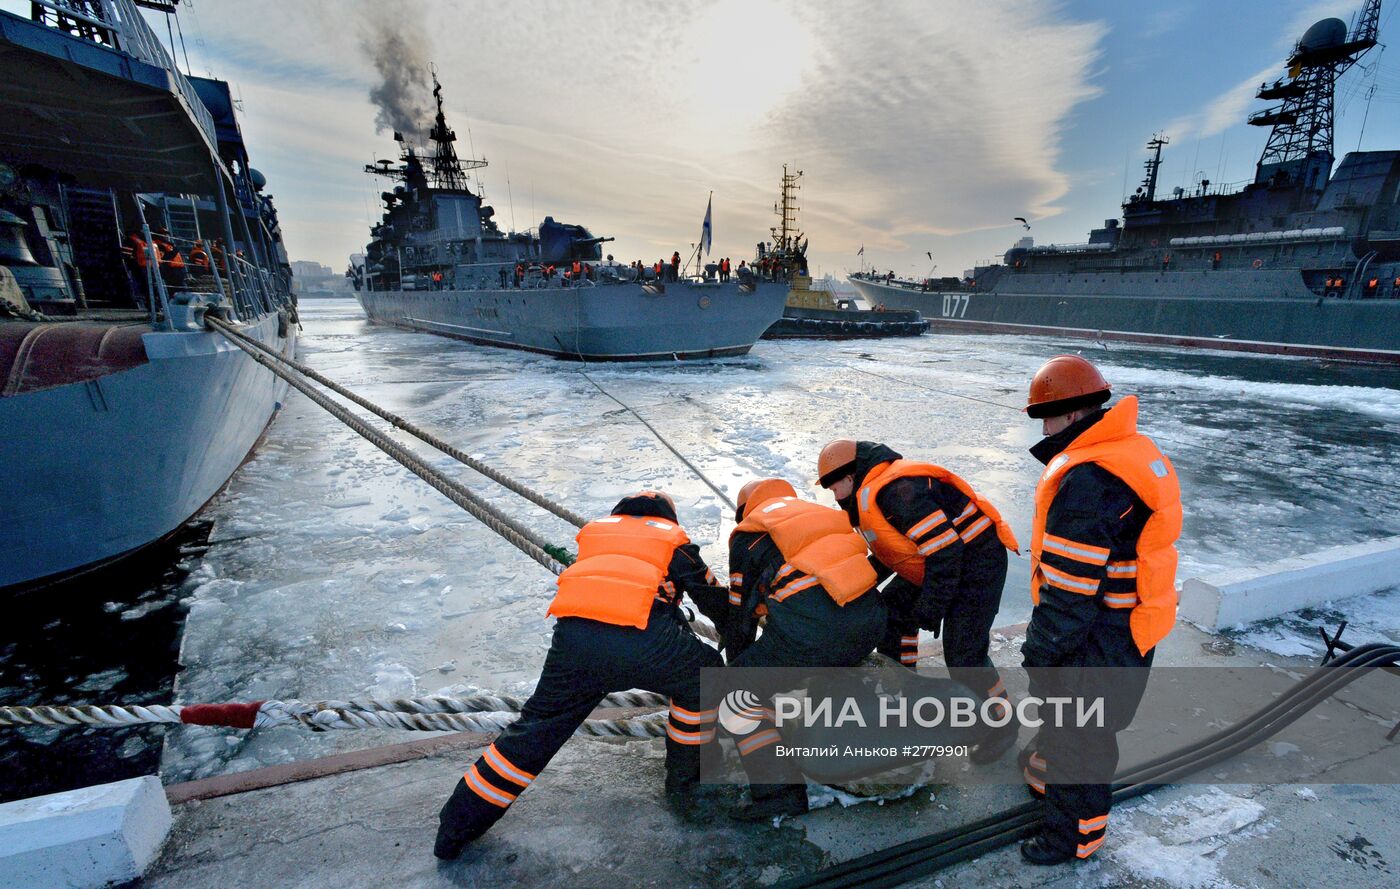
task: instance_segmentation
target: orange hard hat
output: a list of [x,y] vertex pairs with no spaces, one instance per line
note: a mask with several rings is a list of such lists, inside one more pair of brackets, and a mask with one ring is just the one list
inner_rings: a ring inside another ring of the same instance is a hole
[[825,488],[829,488],[834,483],[853,470],[857,452],[857,444],[855,440],[845,439],[838,439],[830,442],[823,448],[818,458],[819,483]]
[[1085,407],[1094,407],[1105,403],[1110,397],[1110,385],[1092,363],[1078,355],[1059,355],[1050,359],[1035,374],[1029,388],[1027,407],[1023,410],[1031,417],[1038,419],[1063,415]]
[[767,479],[756,479],[747,483],[740,489],[736,504],[736,521],[742,521],[748,502],[759,504],[769,500],[781,497],[796,497],[796,491],[790,483],[782,479],[769,478]]

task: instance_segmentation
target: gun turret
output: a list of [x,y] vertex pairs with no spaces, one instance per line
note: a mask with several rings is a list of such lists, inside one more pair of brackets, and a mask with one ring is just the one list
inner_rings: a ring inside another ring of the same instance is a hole
[[611,237],[593,237],[589,231],[581,226],[555,222],[552,217],[546,217],[540,226],[541,260],[548,263],[558,263],[576,261],[596,261],[601,259],[601,243],[615,240]]

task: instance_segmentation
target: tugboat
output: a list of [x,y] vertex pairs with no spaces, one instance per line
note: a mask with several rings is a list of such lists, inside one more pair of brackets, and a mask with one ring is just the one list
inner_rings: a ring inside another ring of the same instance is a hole
[[349,269],[359,302],[371,322],[450,337],[474,343],[529,351],[575,360],[649,360],[702,359],[745,354],[781,313],[786,286],[745,272],[728,281],[700,273],[687,277],[679,261],[624,264],[603,256],[601,244],[614,240],[547,216],[533,232],[504,232],[495,219],[495,210],[470,188],[467,171],[486,167],[485,159],[459,159],[444,113],[441,86],[434,75],[435,123],[431,130],[432,154],[424,156],[399,132],[400,163],[383,160],[364,168],[398,183],[382,195],[385,207],[382,220],[373,227],[363,263]]
[[1143,183],[1122,205],[1122,219],[1109,219],[1082,244],[1012,247],[999,262],[977,266],[969,280],[920,284],[862,275],[850,279],[862,297],[876,304],[924,310],[938,331],[1043,334],[1396,363],[1400,363],[1400,150],[1348,152],[1334,171],[1334,96],[1336,80],[1377,44],[1381,0],[1368,0],[1351,28],[1336,17],[1311,25],[1287,58],[1288,76],[1260,86],[1256,97],[1276,103],[1248,117],[1249,125],[1271,128],[1253,180],[1239,187],[1202,181],[1161,198],[1156,194],[1166,137],[1152,138]]
[[204,323],[205,314],[217,315],[266,346],[290,357],[296,348],[296,315],[277,217],[261,174],[250,167],[227,83],[182,74],[142,16],[141,7],[174,15],[178,0],[52,0],[32,4],[32,19],[0,11],[0,16],[0,260],[0,514],[0,588],[7,592],[43,586],[116,561],[173,533],[218,492],[250,453],[280,405],[287,386]]
[[812,338],[817,339],[848,339],[922,335],[930,327],[917,310],[889,310],[878,304],[872,309],[860,309],[853,300],[839,298],[829,289],[813,288],[806,259],[807,242],[796,228],[796,195],[803,172],[790,173],[784,164],[780,202],[774,209],[781,223],[772,228],[773,241],[760,247],[757,260],[759,269],[775,268],[779,277],[790,279],[791,283],[782,317],[763,334],[764,339]]

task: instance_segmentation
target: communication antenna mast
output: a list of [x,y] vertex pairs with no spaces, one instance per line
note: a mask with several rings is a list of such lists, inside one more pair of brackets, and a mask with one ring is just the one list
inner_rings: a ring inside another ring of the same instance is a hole
[[1260,87],[1256,98],[1283,101],[1249,116],[1250,125],[1272,127],[1270,135],[1257,166],[1255,183],[1300,183],[1309,189],[1322,190],[1330,176],[1334,155],[1335,86],[1338,78],[1377,44],[1380,0],[1367,0],[1349,35],[1345,23],[1335,18],[1322,19],[1309,28],[1287,59],[1288,77]]
[[780,225],[770,229],[774,236],[774,249],[791,252],[795,249],[797,237],[796,214],[800,208],[796,204],[796,193],[801,187],[798,181],[803,176],[803,171],[799,170],[794,173],[788,173],[788,165],[784,164],[781,185],[781,200],[779,204],[775,204],[774,211],[780,218]]
[[455,132],[446,124],[441,85],[437,78],[435,68],[431,68],[436,112],[434,125],[428,137],[434,144],[434,152],[430,159],[431,169],[428,178],[432,187],[446,190],[469,191],[470,182],[466,172],[487,167],[486,159],[470,159],[463,161],[458,157],[453,144],[457,138]]
[[1163,146],[1169,143],[1169,138],[1160,134],[1155,134],[1147,144],[1147,149],[1153,154],[1144,163],[1146,173],[1142,185],[1145,200],[1149,202],[1155,200],[1155,194],[1161,162],[1161,151]]

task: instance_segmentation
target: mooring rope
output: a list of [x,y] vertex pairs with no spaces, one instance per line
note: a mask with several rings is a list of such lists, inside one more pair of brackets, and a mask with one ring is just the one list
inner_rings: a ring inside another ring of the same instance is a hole
[[[314,389],[271,358],[290,364],[298,372],[302,372],[301,367],[229,327],[223,320],[206,315],[206,321],[254,359],[412,472],[554,574],[561,574],[565,566],[559,559],[568,555],[563,548],[549,543],[496,509],[473,492],[429,466],[410,451],[379,433],[348,410]],[[719,645],[720,639],[714,627],[693,618],[689,620],[692,630],[701,637]],[[568,521],[584,524],[582,517],[569,513]],[[389,411],[374,411],[387,419],[394,416]],[[355,395],[356,403],[371,404]],[[541,501],[550,502],[540,494]]]
[[[298,725],[314,730],[383,729],[496,732],[517,718],[525,700],[518,697],[484,693],[461,697],[377,698],[317,701],[279,700],[226,704],[157,705],[87,705],[0,707],[0,727],[53,726],[125,727],[154,724],[189,724],[251,729]],[[601,736],[648,737],[664,734],[665,712],[615,719],[587,720],[578,731],[582,734]],[[662,708],[669,705],[666,697],[648,692],[627,691],[608,695],[599,706],[612,709]]]
[[469,489],[429,466],[413,453],[366,424],[363,420],[322,394],[262,353],[246,343],[223,321],[206,315],[206,322],[225,335],[229,341],[391,457],[554,574],[561,574],[565,567],[549,550],[563,552],[499,511]]
[[305,364],[282,355],[270,346],[223,326],[219,326],[220,332],[237,337],[291,368],[387,421],[482,475],[579,528],[587,524],[587,519],[559,503],[504,474],[418,426],[370,401],[326,377]]
[[609,392],[580,367],[579,371],[598,391],[628,412],[647,428],[660,443],[670,451],[725,503],[733,511],[738,511],[735,502],[701,470],[681,452],[644,417],[630,406]]

